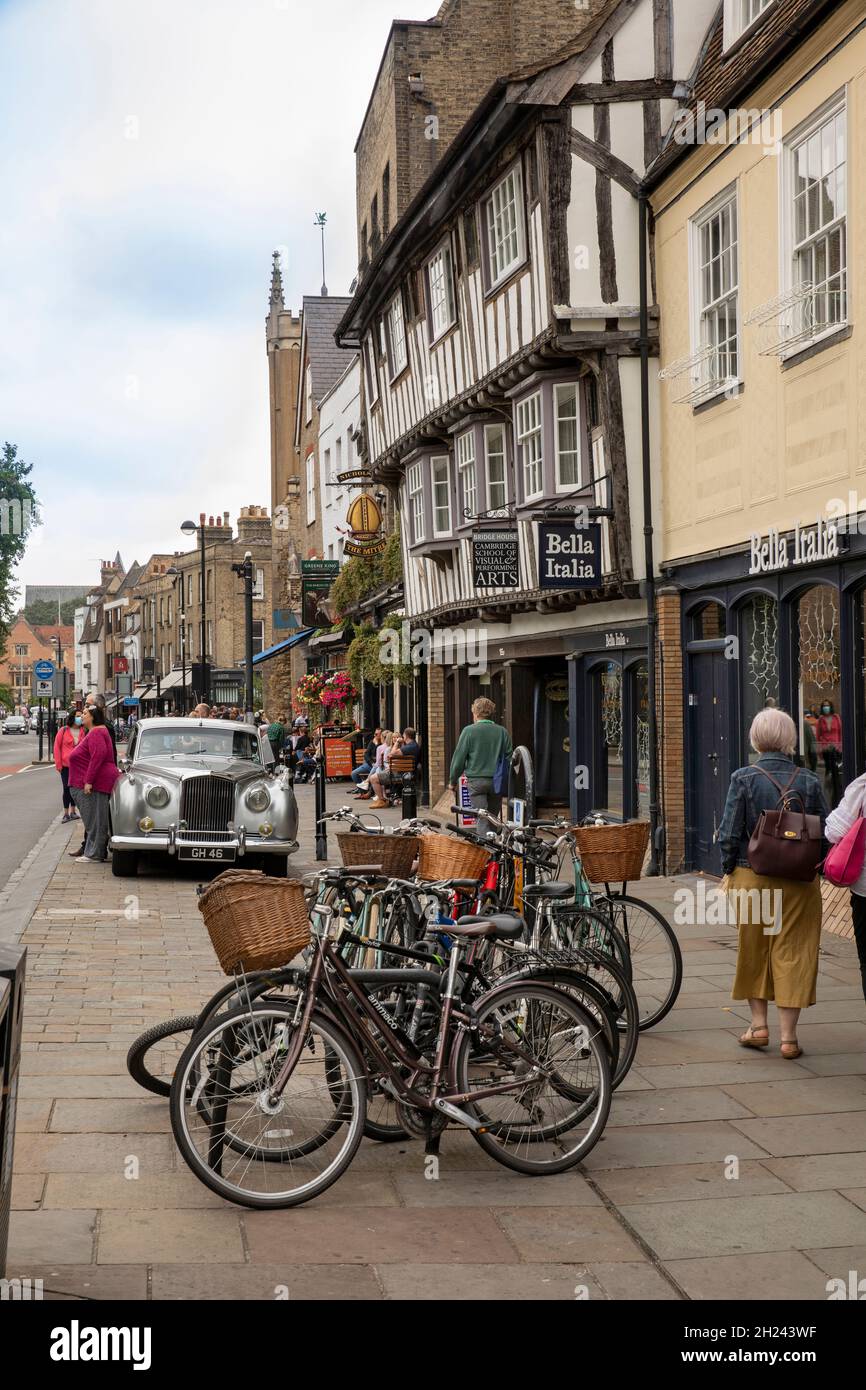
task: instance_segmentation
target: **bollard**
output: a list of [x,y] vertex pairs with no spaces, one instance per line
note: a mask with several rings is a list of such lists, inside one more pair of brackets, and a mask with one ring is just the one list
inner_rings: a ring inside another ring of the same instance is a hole
[[327,810],[326,801],[326,784],[324,751],[317,763],[315,782],[316,852],[316,862],[326,862],[328,857],[327,836],[327,824],[321,820]]
[[416,819],[418,812],[417,789],[415,773],[404,773],[402,780],[402,819]]

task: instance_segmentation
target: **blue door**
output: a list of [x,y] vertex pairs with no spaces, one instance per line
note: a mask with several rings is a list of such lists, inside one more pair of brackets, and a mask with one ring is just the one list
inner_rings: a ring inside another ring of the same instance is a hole
[[689,663],[690,681],[688,697],[691,797],[691,861],[693,869],[719,875],[721,871],[715,835],[721,821],[730,775],[727,700],[729,670],[722,643],[696,643],[689,645]]

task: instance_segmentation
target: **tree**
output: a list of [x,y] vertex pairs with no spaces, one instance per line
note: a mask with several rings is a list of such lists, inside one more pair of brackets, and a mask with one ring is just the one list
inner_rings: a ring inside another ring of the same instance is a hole
[[28,537],[34,526],[40,524],[36,494],[29,478],[33,467],[19,458],[17,446],[6,441],[0,454],[0,658],[4,655],[14,611],[17,588],[14,581],[14,570],[24,553]]
[[69,626],[73,624],[75,609],[83,605],[87,596],[83,594],[62,601],[59,606],[59,619],[58,615],[58,603],[49,599],[39,599],[32,602],[24,609],[24,617],[34,626],[49,626],[56,625],[59,621],[61,625]]

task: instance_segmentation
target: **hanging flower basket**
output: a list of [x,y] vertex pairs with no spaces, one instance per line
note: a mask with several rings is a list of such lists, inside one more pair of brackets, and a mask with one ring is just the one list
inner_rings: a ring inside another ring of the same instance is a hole
[[304,706],[315,706],[320,704],[325,678],[319,673],[310,673],[300,679],[295,690],[295,699],[298,704]]
[[338,671],[324,680],[320,694],[320,702],[324,710],[328,713],[332,713],[343,710],[358,698],[358,693],[347,671]]

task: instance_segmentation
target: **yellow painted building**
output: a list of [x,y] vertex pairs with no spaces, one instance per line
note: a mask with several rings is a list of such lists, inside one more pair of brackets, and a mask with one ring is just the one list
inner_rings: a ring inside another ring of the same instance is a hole
[[866,8],[862,0],[726,0],[693,79],[674,133],[651,174],[657,299],[661,308],[660,459],[660,621],[665,640],[664,765],[669,774],[665,810],[673,869],[679,863],[718,872],[714,839],[731,770],[749,761],[748,728],[755,713],[770,702],[787,709],[798,723],[802,761],[820,771],[830,803],[866,764],[866,474],[866,276]]

